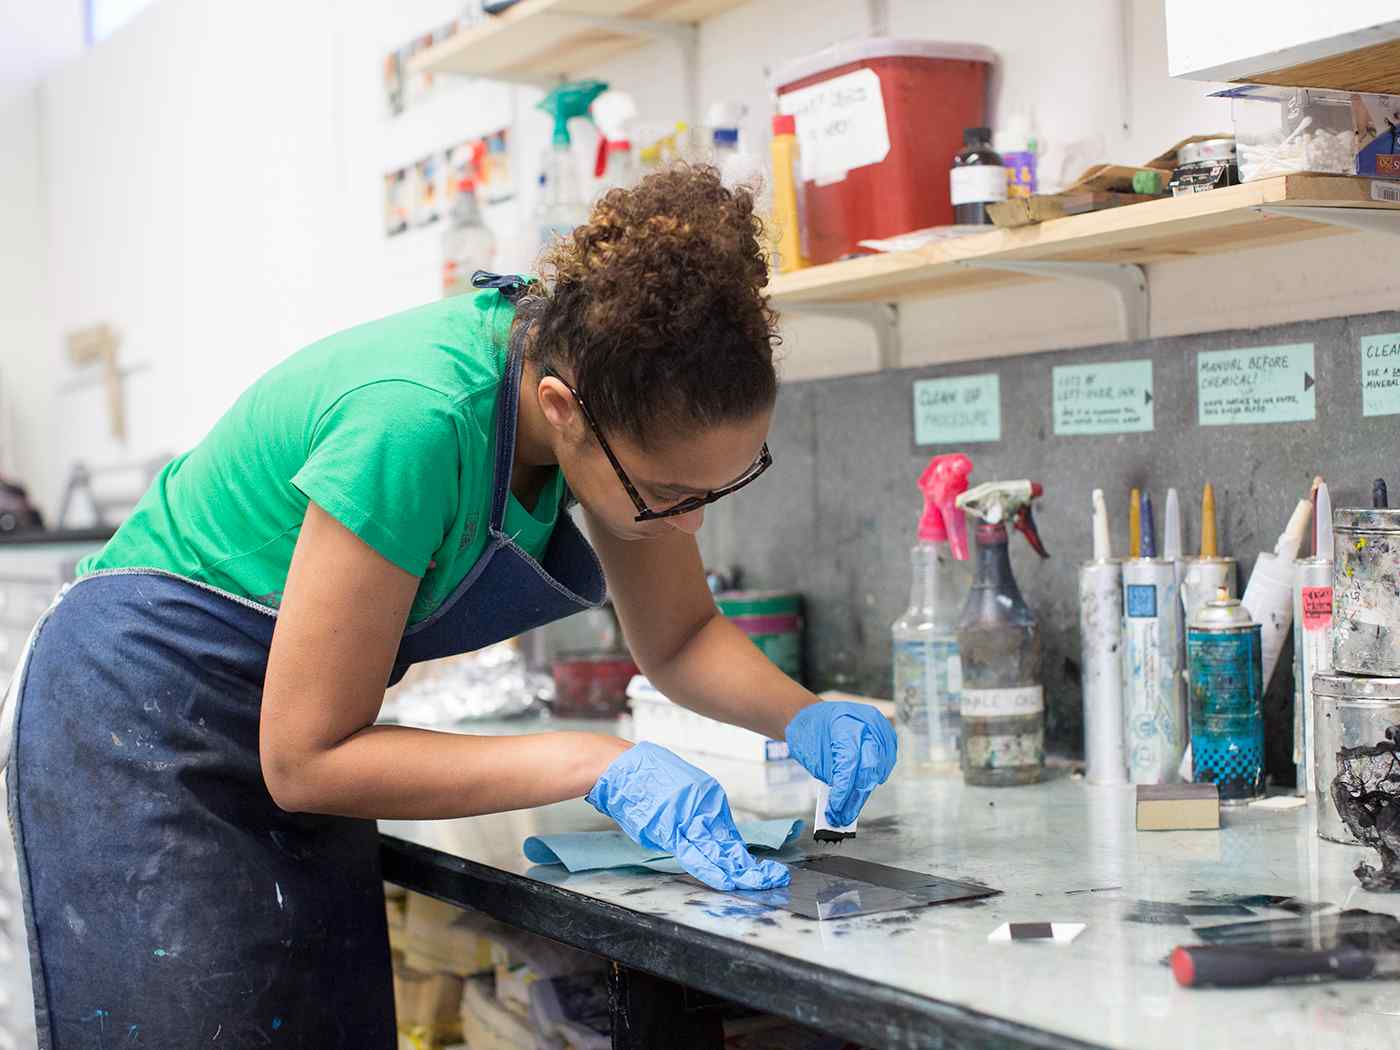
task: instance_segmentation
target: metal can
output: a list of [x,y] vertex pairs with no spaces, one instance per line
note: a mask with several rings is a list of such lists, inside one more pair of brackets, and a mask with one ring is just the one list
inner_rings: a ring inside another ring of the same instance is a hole
[[1123,699],[1125,711],[1125,743],[1130,781],[1135,784],[1176,783],[1186,743],[1186,714],[1182,694],[1179,600],[1174,562],[1160,559],[1134,559],[1123,562]]
[[1333,512],[1334,540],[1332,662],[1334,670],[1353,674],[1386,677],[1400,676],[1400,544],[1400,509],[1338,509]]
[[798,593],[770,591],[727,591],[715,595],[716,605],[723,615],[735,623],[774,664],[791,677],[801,683],[804,624],[802,595]]
[[1217,784],[1222,803],[1247,801],[1263,794],[1264,733],[1261,630],[1238,599],[1232,598],[1222,589],[1215,599],[1198,609],[1188,626],[1187,645],[1190,688],[1190,722],[1193,780]]
[[[1318,835],[1325,840],[1353,845],[1359,841],[1350,830],[1338,805],[1338,798],[1349,808],[1359,802],[1358,789],[1400,795],[1400,784],[1388,779],[1395,763],[1387,732],[1400,725],[1400,678],[1359,677],[1336,673],[1318,673],[1313,677],[1315,760]],[[1366,754],[1374,748],[1376,755]]]
[[1119,786],[1127,782],[1124,743],[1124,716],[1121,663],[1122,655],[1122,566],[1113,559],[1085,562],[1080,568],[1079,588],[1085,747],[1088,783]]

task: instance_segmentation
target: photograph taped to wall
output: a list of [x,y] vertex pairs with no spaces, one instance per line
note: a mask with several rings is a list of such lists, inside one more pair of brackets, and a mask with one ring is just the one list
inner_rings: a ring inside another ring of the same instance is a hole
[[444,195],[443,178],[445,167],[443,154],[432,154],[420,160],[414,165],[413,208],[412,225],[425,226],[436,222],[441,218]]
[[392,236],[402,233],[408,229],[411,203],[408,172],[405,168],[385,174],[384,179],[384,227],[386,236]]

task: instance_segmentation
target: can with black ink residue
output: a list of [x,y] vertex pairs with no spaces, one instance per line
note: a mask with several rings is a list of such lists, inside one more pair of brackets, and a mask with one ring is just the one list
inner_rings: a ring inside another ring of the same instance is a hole
[[1381,677],[1400,677],[1400,509],[1338,509],[1333,512],[1334,557],[1333,579],[1332,667],[1335,671]]
[[1222,803],[1240,803],[1263,795],[1264,734],[1261,630],[1239,601],[1222,589],[1194,615],[1186,633],[1190,690],[1190,730],[1194,781],[1216,783]]

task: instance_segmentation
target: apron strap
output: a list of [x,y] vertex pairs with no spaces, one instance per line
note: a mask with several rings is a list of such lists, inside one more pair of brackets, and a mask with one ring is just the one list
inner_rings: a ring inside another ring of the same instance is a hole
[[[527,309],[511,332],[507,363],[498,400],[495,434],[495,457],[490,527],[493,532],[502,532],[509,494],[517,432],[519,391],[523,369],[525,340],[532,325]],[[479,277],[498,282],[524,281],[517,277],[506,277],[478,272],[473,278],[474,284]],[[489,284],[485,287],[500,287],[503,295],[510,296],[513,291],[523,292],[526,286],[522,282],[517,289],[512,286],[510,291],[503,285]]]
[[482,270],[473,272],[471,281],[474,288],[479,289],[495,288],[513,304],[517,303],[531,283],[522,275],[502,275]]

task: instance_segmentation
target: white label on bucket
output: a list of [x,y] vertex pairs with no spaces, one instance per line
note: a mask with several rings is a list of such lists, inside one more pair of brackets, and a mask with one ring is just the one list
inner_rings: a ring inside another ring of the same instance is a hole
[[778,100],[781,113],[795,115],[803,179],[822,185],[842,181],[850,170],[883,161],[891,148],[880,81],[875,70],[862,69],[781,95]]
[[1030,715],[1041,712],[1044,707],[1043,686],[1036,686],[995,689],[964,689],[961,699],[962,718],[995,717]]

